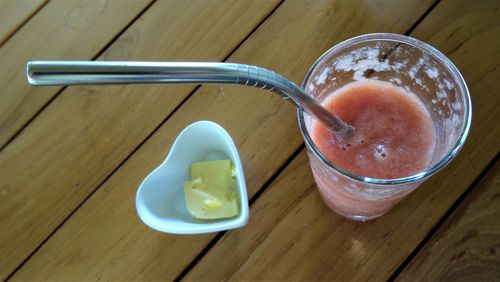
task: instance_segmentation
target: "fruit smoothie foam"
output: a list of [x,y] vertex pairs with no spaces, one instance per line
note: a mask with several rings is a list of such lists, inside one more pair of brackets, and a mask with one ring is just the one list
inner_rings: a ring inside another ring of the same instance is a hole
[[358,175],[374,178],[397,178],[412,175],[427,168],[433,156],[435,144],[435,132],[431,116],[421,101],[413,94],[400,87],[395,86],[387,82],[369,80],[349,83],[328,96],[323,102],[323,106],[349,124],[354,127],[353,135],[346,137],[338,137],[319,122],[313,122],[311,137],[323,154],[335,164],[344,169]]

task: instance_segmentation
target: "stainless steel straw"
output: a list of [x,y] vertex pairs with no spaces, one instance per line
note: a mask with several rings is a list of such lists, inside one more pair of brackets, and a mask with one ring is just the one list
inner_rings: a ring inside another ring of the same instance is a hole
[[269,70],[259,67],[250,65],[231,63],[203,62],[139,62],[117,61],[30,61],[26,68],[28,82],[32,85],[71,85],[94,84],[215,84],[237,84],[255,87],[268,90],[287,98],[297,106],[323,123],[338,134],[347,135],[352,128],[337,117],[330,113],[316,101],[308,95],[298,86],[281,75]]

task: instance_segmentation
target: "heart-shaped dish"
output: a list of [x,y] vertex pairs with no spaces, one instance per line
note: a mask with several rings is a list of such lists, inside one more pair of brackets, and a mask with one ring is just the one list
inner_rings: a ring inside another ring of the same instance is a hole
[[[247,223],[249,216],[248,198],[242,166],[237,149],[230,135],[219,125],[210,121],[198,121],[186,127],[178,136],[165,160],[145,178],[139,187],[136,196],[136,208],[139,216],[146,225],[158,231],[175,234],[196,234],[214,232],[242,227]],[[185,181],[190,180],[190,165],[195,162],[223,159],[230,159],[236,170],[236,188],[239,201],[240,213],[237,217],[215,220],[202,220],[194,218],[187,209],[185,204],[183,186]]]

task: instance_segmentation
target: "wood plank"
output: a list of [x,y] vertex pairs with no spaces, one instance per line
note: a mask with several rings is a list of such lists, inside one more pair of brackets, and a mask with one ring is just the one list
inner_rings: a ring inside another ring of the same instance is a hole
[[87,60],[92,58],[126,25],[143,9],[149,4],[151,0],[100,1],[90,5],[85,1],[52,1],[42,8],[37,14],[0,48],[0,83],[2,87],[0,109],[0,149],[4,146],[9,139],[25,125],[42,106],[48,102],[61,87],[45,87],[33,88],[26,83],[25,65],[28,60],[39,59],[80,59]]
[[[154,129],[192,90],[194,86],[165,87],[161,86],[135,86],[91,87],[69,87],[17,138],[0,154],[0,188],[2,199],[0,210],[0,226],[11,226],[0,233],[0,261],[8,263],[1,267],[1,277],[5,277],[57,227]],[[244,1],[232,2],[220,0],[216,1],[158,1],[109,48],[100,59],[163,60],[197,59],[202,60],[221,60],[228,55],[279,1]],[[30,88],[30,92],[40,89]]]
[[468,142],[456,160],[443,172],[428,181],[387,215],[372,222],[360,223],[344,219],[327,209],[314,189],[314,183],[307,165],[304,151],[258,199],[251,208],[251,220],[246,228],[225,234],[188,274],[185,280],[306,280],[375,281],[386,280],[425,236],[453,203],[467,188],[496,154],[499,150],[500,131],[497,125],[500,118],[497,113],[500,96],[497,95],[500,59],[495,54],[500,48],[500,20],[497,1],[482,2],[478,5],[466,1],[444,0],[435,8],[416,30],[414,35],[429,42],[447,53],[462,71],[471,88],[475,110],[473,127]]
[[432,238],[411,262],[397,279],[401,281],[494,281],[500,279],[500,165],[497,163],[483,180],[460,205]]
[[0,3],[0,46],[2,46],[7,39],[9,37],[26,21],[43,5],[49,0],[2,0]]
[[[172,236],[151,231],[140,222],[136,215],[134,203],[135,191],[146,174],[162,161],[177,134],[188,124],[194,121],[205,119],[216,121],[225,127],[233,137],[240,150],[250,195],[254,194],[276,171],[281,165],[302,143],[295,121],[295,108],[275,95],[250,88],[238,87],[213,87],[203,86],[135,153],[112,176],[44,245],[14,276],[14,280],[37,279],[56,279],[167,280],[173,279],[181,272],[212,238],[214,234],[194,236]],[[400,2],[382,6],[372,1],[361,2],[333,1],[297,1],[284,2],[229,59],[233,61],[261,65],[276,70],[297,81],[303,77],[309,67],[322,52],[340,40],[362,33],[384,30],[403,32],[430,6],[431,2],[419,3],[412,1]],[[168,103],[158,95],[150,105],[153,109]],[[131,120],[136,126],[128,128],[147,127]],[[108,150],[120,147],[115,142]],[[377,18],[388,18],[378,22]]]

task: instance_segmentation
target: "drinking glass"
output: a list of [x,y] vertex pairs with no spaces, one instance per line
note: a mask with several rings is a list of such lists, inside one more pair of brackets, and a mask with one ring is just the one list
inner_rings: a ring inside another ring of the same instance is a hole
[[391,179],[378,179],[355,174],[338,166],[323,155],[311,138],[313,118],[302,110],[298,109],[298,121],[306,146],[311,168],[320,194],[326,205],[338,213],[348,218],[363,221],[376,218],[384,214],[427,179],[445,167],[457,154],[466,140],[471,124],[471,104],[469,92],[463,77],[453,63],[443,54],[428,44],[413,38],[396,34],[380,33],[364,35],[349,39],[335,46],[322,55],[313,65],[304,79],[302,86],[308,94],[321,102],[330,94],[348,83],[367,79],[389,82],[415,94],[423,103],[431,115],[435,127],[436,147],[430,164],[425,170],[404,177]]

